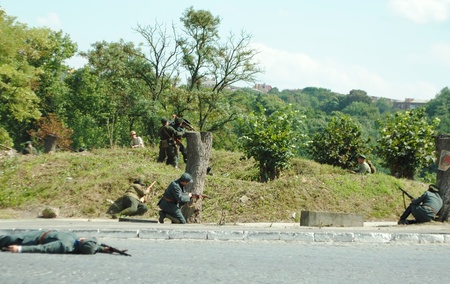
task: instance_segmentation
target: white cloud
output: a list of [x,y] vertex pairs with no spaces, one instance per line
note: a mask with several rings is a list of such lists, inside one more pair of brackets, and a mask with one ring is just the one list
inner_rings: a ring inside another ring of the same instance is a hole
[[49,13],[44,17],[38,17],[37,20],[38,24],[44,26],[48,27],[53,29],[58,28],[61,26],[61,22],[59,16],[55,13]]
[[326,60],[313,58],[307,54],[296,52],[291,53],[281,50],[275,49],[260,43],[255,43],[253,47],[260,51],[257,58],[266,72],[259,76],[259,83],[266,83],[281,90],[286,89],[300,89],[306,87],[319,87],[343,94],[348,94],[351,89],[360,89],[366,91],[369,96],[375,96],[403,100],[406,98],[424,99],[432,99],[439,89],[430,83],[423,81],[404,82],[402,83],[392,82],[380,75],[370,70],[363,66],[347,64],[328,59]]
[[422,23],[435,22],[443,22],[449,19],[450,15],[450,0],[390,0],[388,5],[391,10],[396,13],[414,22],[422,24]]

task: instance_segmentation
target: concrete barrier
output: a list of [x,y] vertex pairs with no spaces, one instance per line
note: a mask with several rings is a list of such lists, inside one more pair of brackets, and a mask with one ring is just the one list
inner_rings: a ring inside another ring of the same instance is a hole
[[324,212],[305,211],[301,211],[300,226],[321,227],[363,227],[364,222],[362,215],[342,213]]

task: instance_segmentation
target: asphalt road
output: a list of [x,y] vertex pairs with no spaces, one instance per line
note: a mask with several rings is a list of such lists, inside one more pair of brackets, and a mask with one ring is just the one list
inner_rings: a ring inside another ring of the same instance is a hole
[[100,241],[122,249],[127,248],[132,257],[104,254],[86,255],[15,254],[4,252],[0,254],[0,261],[2,270],[1,283],[425,283],[448,283],[450,279],[450,271],[447,266],[450,261],[450,245],[446,244],[415,245],[395,244],[335,244],[270,241],[208,241],[174,240],[102,239]]

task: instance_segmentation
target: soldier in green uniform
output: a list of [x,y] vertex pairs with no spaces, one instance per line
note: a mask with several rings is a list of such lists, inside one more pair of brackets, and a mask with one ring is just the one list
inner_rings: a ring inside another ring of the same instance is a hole
[[[398,222],[399,225],[404,225],[416,223],[422,223],[432,221],[436,216],[441,208],[443,204],[442,198],[439,194],[439,189],[434,185],[430,185],[427,191],[420,196],[420,197],[415,199],[411,199],[411,204],[408,206]],[[413,217],[414,215],[415,220],[407,220],[408,216],[412,213]]]
[[133,183],[129,187],[126,191],[123,196],[114,202],[113,206],[115,210],[110,209],[107,213],[110,213],[114,219],[117,218],[117,215],[122,216],[144,215],[148,210],[148,206],[144,203],[146,202],[145,198],[152,188],[153,184],[149,186],[144,191],[145,184],[139,179],[135,179]]
[[178,168],[178,148],[176,143],[176,139],[178,139],[182,137],[184,133],[178,131],[169,125],[168,119],[163,118],[161,121],[162,125],[158,132],[160,139],[159,155],[157,161],[161,163],[167,158],[166,163],[172,165],[176,168]]
[[0,235],[0,248],[4,251],[9,251],[15,253],[45,253],[62,254],[66,253],[85,254],[94,254],[98,252],[110,252],[108,247],[99,245],[95,239],[79,238],[72,232],[62,232],[50,230],[51,231],[31,231],[24,233],[8,235]]
[[186,165],[187,162],[187,155],[186,148],[182,142],[182,137],[186,137],[185,136],[186,132],[186,130],[184,126],[184,119],[175,115],[174,116],[174,120],[169,125],[175,129],[177,131],[184,134],[180,138],[176,140],[177,146],[179,150],[178,152],[182,154],[183,160]]
[[33,155],[37,155],[38,153],[35,147],[34,148],[31,141],[27,141],[26,143],[25,141],[25,147],[22,153],[26,155],[29,154]]
[[168,186],[158,204],[161,210],[159,212],[159,222],[164,224],[164,218],[168,215],[170,219],[183,224],[187,223],[180,209],[180,207],[191,200],[192,194],[187,192],[186,192],[185,188],[189,183],[193,181],[192,176],[188,173],[183,173],[179,179],[175,180]]
[[362,175],[367,174],[371,174],[371,170],[370,167],[366,161],[365,162],[366,158],[364,155],[360,154],[359,154],[357,159],[358,163],[358,168],[355,170],[349,172],[353,173],[357,173]]

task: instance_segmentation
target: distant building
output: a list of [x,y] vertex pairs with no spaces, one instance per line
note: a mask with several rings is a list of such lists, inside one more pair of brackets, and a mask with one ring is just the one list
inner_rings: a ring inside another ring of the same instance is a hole
[[206,78],[201,80],[201,86],[207,88],[213,88],[216,84],[216,80],[215,82],[214,78]]
[[269,92],[272,88],[271,85],[268,85],[264,83],[262,84],[257,84],[254,86],[254,90],[255,89],[259,91],[265,93]]
[[415,100],[412,98],[407,98],[403,101],[396,100],[393,105],[394,109],[398,109],[407,110],[414,109],[418,108],[423,107],[427,104],[428,101],[422,100]]

